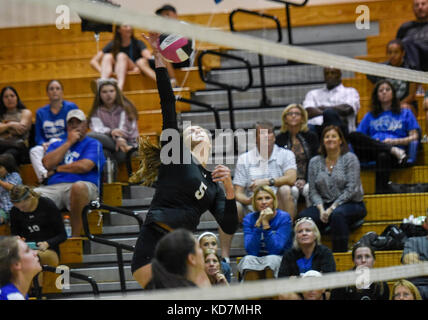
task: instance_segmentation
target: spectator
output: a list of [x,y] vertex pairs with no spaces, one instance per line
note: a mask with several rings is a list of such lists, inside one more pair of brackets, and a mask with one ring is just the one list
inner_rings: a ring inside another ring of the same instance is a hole
[[205,266],[203,252],[198,243],[195,239],[190,231],[179,228],[167,234],[157,243],[152,261],[152,276],[150,282],[147,284],[146,289],[156,289],[186,287],[209,287],[211,284],[205,271]]
[[16,163],[19,164],[29,162],[28,156],[29,136],[32,124],[32,112],[26,108],[24,104],[22,103],[16,90],[10,86],[5,86],[0,93],[0,154],[6,153],[11,154],[14,158]]
[[390,300],[422,300],[422,298],[418,290],[415,285],[414,286],[411,282],[404,279],[403,279],[396,281],[393,285],[391,292]]
[[[165,60],[165,64],[169,74],[171,80],[171,84],[173,87],[177,87],[177,82],[175,77],[175,73],[174,69],[177,69],[191,66],[193,63],[194,54],[192,54],[192,55],[189,59],[182,62],[176,63],[171,63]],[[169,4],[166,4],[161,7],[155,11],[156,15],[162,16],[168,18],[178,20],[178,16],[177,11],[175,7]]]
[[[417,116],[418,105],[416,99],[417,84],[415,83],[397,79],[390,79],[386,79],[393,85],[400,103],[401,108],[406,108],[412,110],[415,116]],[[396,67],[405,68],[410,68],[406,61],[404,60],[405,52],[403,44],[401,40],[395,39],[388,42],[387,47],[387,54],[388,60],[384,64]],[[374,85],[379,81],[385,78],[369,75],[366,76]]]
[[[251,150],[239,156],[235,170],[233,182],[236,196],[238,213],[241,222],[246,213],[254,210],[250,207],[253,193],[259,186],[268,185],[275,191],[278,202],[278,208],[289,213],[293,219],[295,215],[295,209],[294,200],[291,193],[291,187],[295,184],[297,168],[294,153],[288,150],[278,147],[275,143],[274,127],[272,123],[263,121],[256,123],[255,127],[256,131],[256,146]],[[225,235],[223,231],[219,229],[222,257],[229,259],[232,236]]]
[[412,141],[418,140],[418,132],[420,129],[417,121],[412,112],[407,109],[401,109],[399,101],[396,97],[396,93],[392,84],[386,80],[381,80],[376,85],[373,91],[371,101],[372,106],[370,112],[365,115],[358,127],[357,132],[351,133],[348,137],[354,151],[361,162],[376,161],[376,193],[385,193],[389,192],[388,187],[389,176],[393,167],[405,165],[407,156],[404,150]]
[[60,256],[59,245],[66,240],[67,237],[61,213],[53,201],[48,198],[42,197],[27,186],[23,185],[17,185],[12,188],[10,192],[11,200],[14,206],[11,211],[11,234],[19,236],[28,242],[35,242],[39,250],[38,254],[43,265],[46,264],[54,266],[58,265]]
[[[217,254],[218,248],[218,239],[216,235],[214,233],[210,232],[203,232],[198,238],[198,242],[201,248],[204,250],[210,249],[215,251]],[[220,259],[221,268],[221,272],[225,275],[228,282],[230,283],[231,281],[231,268],[229,263],[228,263],[224,260]]]
[[[100,51],[92,58],[90,63],[93,68],[100,72],[101,79],[105,79],[111,77],[113,70],[117,77],[119,90],[123,90],[126,78],[127,72],[131,71],[135,72],[140,71],[153,80],[156,80],[155,72],[150,67],[148,60],[150,59],[151,55],[144,42],[135,38],[132,26],[124,24],[124,25],[115,25],[114,39],[111,41]],[[96,91],[96,85],[93,88],[94,94]]]
[[0,155],[0,225],[3,224],[8,223],[10,219],[10,210],[12,209],[13,205],[10,198],[9,191],[16,185],[22,184],[22,179],[13,157],[9,154]]
[[33,278],[42,270],[37,253],[37,252],[29,248],[25,242],[17,237],[6,237],[0,241],[0,300],[28,300],[28,294]]
[[205,249],[204,252],[205,271],[212,285],[229,285],[227,280],[225,276],[222,272],[221,269],[221,265],[220,263],[221,259],[213,249]]
[[49,178],[46,186],[37,187],[34,191],[38,193],[43,197],[50,198],[56,205],[61,210],[65,208],[70,211],[70,217],[73,237],[78,237],[81,235],[82,225],[81,217],[83,208],[92,200],[97,199],[99,190],[100,176],[105,160],[102,150],[101,144],[96,140],[86,136],[88,127],[85,114],[80,110],[71,110],[67,115],[67,138],[61,140],[50,145],[43,160],[43,165],[49,170]]
[[428,55],[428,0],[413,0],[413,10],[416,20],[407,22],[401,25],[397,33],[396,38],[401,39],[404,45],[406,53],[406,59],[411,67],[423,71],[428,71],[428,59],[426,58]]
[[331,229],[332,243],[332,248],[334,252],[344,252],[348,250],[349,227],[365,217],[367,213],[363,200],[363,191],[360,176],[360,164],[357,157],[352,153],[348,151],[348,145],[339,127],[334,126],[328,126],[322,131],[321,141],[320,154],[310,160],[308,172],[309,190],[309,195],[312,206],[302,211],[298,217],[311,217],[323,233],[328,225]]
[[[421,263],[422,262],[428,261],[428,236],[423,236],[421,237],[411,237],[407,239],[404,245],[402,257],[402,263],[405,264]],[[417,287],[421,295],[424,300],[428,300],[428,277],[416,277],[418,278],[407,279],[410,281]],[[425,218],[424,228],[428,230],[428,215],[426,219]]]
[[341,70],[331,68],[324,68],[324,79],[326,84],[325,88],[315,89],[308,92],[303,102],[303,106],[308,113],[309,121],[308,119],[309,128],[317,133],[318,137],[321,135],[323,128],[329,125],[335,125],[340,127],[345,136],[349,133],[355,131],[356,127],[356,117],[360,107],[360,98],[356,89],[349,87],[344,87],[341,78]]
[[63,100],[63,87],[60,81],[56,80],[52,80],[48,82],[46,89],[50,103],[47,105],[38,109],[36,113],[35,132],[35,147],[30,149],[30,159],[39,182],[43,182],[47,178],[48,170],[43,165],[42,160],[45,153],[50,144],[65,138],[67,133],[66,126],[66,117],[69,111],[74,109],[78,109],[77,105],[69,101]]
[[[140,231],[131,265],[132,274],[142,287],[146,286],[151,277],[151,262],[156,244],[160,239],[174,229],[181,228],[194,231],[199,223],[201,215],[209,209],[221,228],[228,234],[234,234],[238,225],[235,197],[231,176],[230,169],[222,165],[217,165],[211,173],[206,167],[211,148],[211,143],[208,135],[202,127],[192,125],[184,129],[182,140],[179,134],[175,106],[176,102],[162,55],[155,49],[156,78],[161,105],[163,122],[162,129],[167,138],[162,141],[161,146],[146,142],[140,143],[140,150],[144,156],[140,168],[133,176],[148,185],[152,185],[156,178],[156,191],[151,203],[145,222]],[[159,35],[152,32],[148,40],[154,47]],[[171,150],[172,155],[177,161],[172,160],[166,155]]]
[[300,194],[306,198],[306,205],[310,206],[308,199],[309,186],[307,182],[307,170],[310,159],[318,153],[319,144],[318,137],[314,132],[309,130],[307,125],[308,117],[306,110],[299,104],[289,104],[284,110],[282,114],[282,125],[279,133],[276,137],[276,144],[281,147],[292,150],[295,155],[297,168],[297,180],[292,188],[293,198],[298,199]]
[[98,140],[102,143],[105,157],[112,159],[114,166],[114,176],[116,179],[117,169],[119,164],[125,162],[127,154],[131,149],[137,147],[137,140],[139,136],[137,123],[138,113],[134,105],[127,99],[124,96],[118,87],[115,79],[101,79],[98,82],[98,90],[91,109],[88,116],[91,132],[87,135]]
[[311,218],[305,217],[297,220],[294,227],[294,235],[293,246],[284,253],[281,263],[278,275],[280,277],[299,276],[310,270],[320,271],[321,273],[336,272],[336,266],[333,254],[329,248],[321,244],[321,235],[317,226]]
[[[346,286],[348,287],[333,289],[331,293],[331,300],[389,300],[389,288],[387,282],[377,282],[375,283],[370,283],[368,287]],[[357,242],[352,249],[352,259],[354,263],[354,266],[352,270],[358,270],[363,268],[370,269],[374,267],[376,257],[374,249],[368,244],[361,242]]]
[[[10,192],[10,197],[13,204],[11,211],[11,233],[20,237],[27,242],[35,242],[37,246],[37,253],[40,259],[41,264],[55,267],[59,265],[59,259],[60,255],[59,244],[65,241],[67,237],[61,213],[53,201],[48,198],[43,197],[31,190],[28,186],[20,185],[15,185]],[[43,278],[39,277],[40,285]]]
[[[328,300],[327,296],[326,291],[325,289],[321,289],[317,290],[313,290],[307,291],[301,293],[302,300],[310,300],[314,301],[321,300]],[[302,275],[302,278],[315,277],[322,277],[322,275],[320,272],[313,270],[309,270]]]
[[288,213],[278,209],[276,196],[272,189],[267,186],[260,186],[255,191],[252,200],[252,206],[256,211],[249,214],[243,219],[244,244],[247,254],[238,264],[238,270],[243,280],[256,280],[277,277],[279,268],[284,250],[291,248],[292,236],[292,221]]

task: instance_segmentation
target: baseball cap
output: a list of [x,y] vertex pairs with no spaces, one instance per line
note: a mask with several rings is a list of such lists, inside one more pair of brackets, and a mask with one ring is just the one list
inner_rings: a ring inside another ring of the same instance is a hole
[[74,109],[70,111],[69,111],[66,118],[67,123],[70,119],[75,118],[76,118],[81,121],[86,121],[86,117],[83,111],[79,109]]
[[164,11],[171,11],[175,13],[176,13],[176,8],[169,4],[166,4],[164,5],[155,11],[156,16],[157,15],[162,15],[160,14]]
[[311,277],[321,277],[322,275],[321,273],[315,270],[310,270],[306,272],[302,275],[302,278]]

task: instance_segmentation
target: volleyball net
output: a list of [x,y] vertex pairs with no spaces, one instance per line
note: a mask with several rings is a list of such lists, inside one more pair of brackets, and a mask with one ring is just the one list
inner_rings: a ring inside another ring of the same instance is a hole
[[[14,2],[37,7],[40,11],[47,10],[55,11],[59,6],[65,6],[75,13],[86,18],[105,23],[132,25],[135,29],[163,33],[176,34],[222,48],[228,48],[232,51],[240,51],[239,55],[245,56],[248,52],[266,57],[267,64],[272,63],[273,67],[287,75],[276,75],[281,80],[288,84],[284,87],[274,83],[268,91],[272,105],[284,105],[288,103],[301,103],[309,89],[321,87],[324,80],[322,72],[323,67],[339,68],[342,72],[343,84],[347,87],[356,87],[360,93],[361,108],[356,119],[358,123],[369,109],[373,83],[367,82],[367,75],[415,83],[418,91],[415,98],[419,109],[415,114],[423,133],[426,132],[424,114],[422,110],[423,90],[427,88],[428,82],[427,73],[349,57],[300,46],[280,43],[258,36],[220,30],[192,23],[182,23],[178,21],[157,16],[153,13],[139,12],[122,7],[118,8],[93,1],[77,0],[14,0]],[[282,293],[307,291],[311,289],[325,289],[357,284],[362,275],[354,271],[325,274],[321,278],[299,279],[276,279],[236,284],[226,287],[218,287],[207,289],[186,289],[137,293],[129,293],[122,299],[250,299],[260,297],[270,297]],[[40,93],[44,94],[44,88],[23,90],[28,87],[25,82],[33,78],[41,83],[60,74],[61,69],[55,69],[57,73],[44,73],[44,66],[50,66],[53,60],[37,61],[29,56],[23,58],[37,68],[40,67],[40,72],[26,78],[25,74],[26,70],[20,70],[17,61],[8,66],[3,62],[2,73],[8,79],[1,82],[9,82],[19,88],[23,88],[22,92],[18,90],[23,100],[29,104],[41,103]],[[425,215],[427,204],[423,197],[415,196],[402,202],[407,204],[403,206],[384,200],[381,205],[370,201],[369,215],[376,211],[377,216],[372,221],[387,220],[387,212],[392,215],[390,222],[397,222],[411,215]],[[370,269],[368,282],[386,281],[428,275],[427,263],[412,265]],[[84,93],[80,95],[82,73],[75,73],[67,82],[65,89],[66,98],[82,101],[79,105],[87,113],[92,103],[93,96],[86,88]],[[235,65],[231,63],[230,68],[229,80],[234,78],[243,86],[246,80],[242,78],[242,73],[233,74]],[[71,67],[65,66],[71,70],[84,64],[89,66],[89,57],[75,59],[75,65]],[[250,88],[250,95],[260,98],[260,79],[258,78],[256,88]],[[281,62],[294,62],[294,67],[288,71],[279,69]],[[140,90],[137,86],[129,86],[130,98]],[[248,96],[236,103],[239,108],[248,104]],[[182,87],[186,87],[191,76],[186,76],[182,81]],[[68,57],[66,52],[58,49],[58,57]],[[423,183],[426,176],[422,173],[417,183]],[[111,40],[109,35],[105,41],[102,34],[102,46]],[[250,116],[243,115],[243,120],[254,121]],[[32,39],[36,42],[45,43],[42,39]],[[282,110],[271,114],[278,116]],[[237,98],[244,93],[235,93]],[[221,104],[226,103],[226,98],[222,99]],[[100,47],[90,53],[95,54]],[[26,11],[23,16],[32,14]],[[64,38],[68,33],[64,29]],[[143,102],[136,102],[137,107]],[[66,38],[61,42],[66,44]],[[297,87],[297,82],[303,85]],[[61,66],[60,60],[56,65]]]

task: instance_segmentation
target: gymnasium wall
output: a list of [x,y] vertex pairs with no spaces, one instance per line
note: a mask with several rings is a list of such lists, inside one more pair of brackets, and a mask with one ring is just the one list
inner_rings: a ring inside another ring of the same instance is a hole
[[[225,12],[229,12],[234,9],[238,8],[255,9],[284,7],[282,4],[265,0],[224,0],[218,4],[215,4],[214,0],[150,0],[112,0],[126,8],[149,12],[153,12],[159,7],[167,3],[173,4],[177,9],[180,14],[216,13]],[[31,5],[24,5],[14,0],[0,0],[0,28],[14,27],[36,25],[54,24],[57,17],[55,10],[47,10],[43,7],[38,7]],[[309,0],[308,5],[316,5],[330,3],[361,2],[364,0]],[[72,12],[70,22],[80,22],[79,17]],[[293,0],[297,3],[301,3],[305,0]]]

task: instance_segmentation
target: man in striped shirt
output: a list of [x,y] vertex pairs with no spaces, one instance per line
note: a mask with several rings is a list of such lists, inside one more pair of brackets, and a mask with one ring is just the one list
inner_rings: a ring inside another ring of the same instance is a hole
[[[276,193],[278,204],[278,209],[288,212],[293,220],[295,216],[295,202],[291,192],[291,188],[294,184],[296,180],[297,169],[295,157],[293,152],[280,147],[275,144],[274,126],[270,121],[259,122],[255,125],[256,133],[256,146],[249,151],[240,155],[235,169],[233,182],[235,190],[235,197],[237,201],[238,216],[241,222],[246,213],[254,211],[251,205],[253,191],[263,185],[269,185]],[[222,257],[228,259],[230,252],[230,247],[232,236],[226,234],[219,230],[221,246]]]

